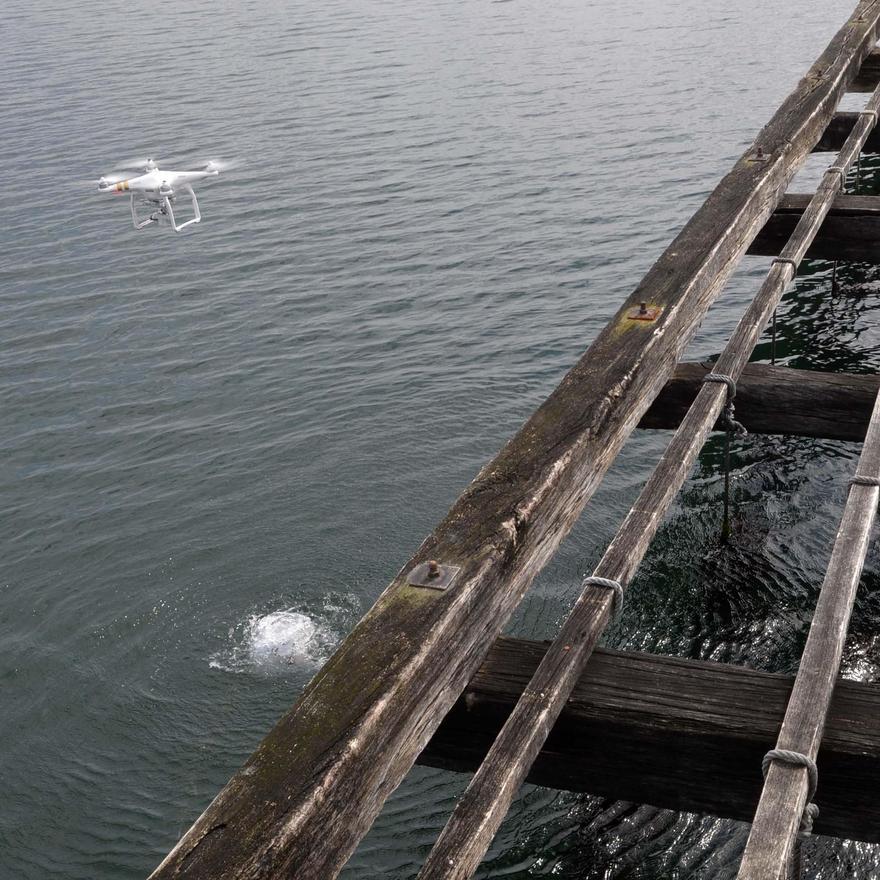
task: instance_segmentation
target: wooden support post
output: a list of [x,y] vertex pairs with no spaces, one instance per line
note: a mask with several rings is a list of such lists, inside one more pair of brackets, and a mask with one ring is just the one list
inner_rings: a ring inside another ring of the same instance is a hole
[[[854,485],[850,488],[844,512],[776,747],[794,752],[816,762],[839,669],[850,617],[880,499],[880,400],[878,396],[856,472],[878,482],[877,486]],[[796,837],[808,797],[808,772],[806,768],[775,760],[770,765],[738,875],[741,880],[784,880]]]
[[[880,196],[839,195],[835,200],[816,237],[807,252],[806,257],[830,260],[842,260],[880,264]],[[810,195],[792,194],[784,197],[764,227],[749,247],[748,255],[777,256],[790,236],[810,199]]]
[[[480,473],[296,702],[151,876],[155,880],[186,877],[224,880],[293,875],[299,880],[332,880],[463,689],[531,582],[574,523],[626,439],[671,374],[677,360],[745,250],[769,216],[800,164],[821,136],[837,103],[876,40],[880,1],[864,0],[752,145],[671,244],[580,361],[518,433]],[[448,590],[411,586],[407,575],[430,558],[459,568]],[[640,302],[649,305],[650,320],[638,315]]]
[[[729,385],[717,381],[704,384],[662,457],[581,594],[483,762],[460,799],[420,873],[419,880],[468,880],[477,868],[609,620],[614,602],[623,599],[609,588],[623,589],[632,577],[671,504],[691,470],[730,393]],[[715,377],[734,384],[829,210],[847,172],[876,121],[876,112],[871,115],[863,114],[799,220],[794,233],[737,326],[714,367]],[[880,89],[868,101],[867,109],[875,112],[880,105]]]
[[[751,821],[761,790],[760,760],[778,735],[794,678],[725,664],[596,649],[526,780],[535,784],[668,808]],[[840,680],[837,684],[820,753],[822,810],[815,826],[817,833],[880,843],[880,801],[875,797],[880,781],[880,685]],[[419,758],[420,764],[462,772],[475,771],[546,652],[546,644],[503,637],[496,642],[481,667]]]
[[[801,370],[751,363],[746,366],[737,385],[736,410],[738,419],[744,423],[752,434],[782,434],[860,442],[864,439],[876,395],[880,389],[880,376],[831,373]],[[672,377],[639,424],[639,428],[674,429],[678,427],[701,388],[703,378],[712,368],[712,363],[680,363]]]

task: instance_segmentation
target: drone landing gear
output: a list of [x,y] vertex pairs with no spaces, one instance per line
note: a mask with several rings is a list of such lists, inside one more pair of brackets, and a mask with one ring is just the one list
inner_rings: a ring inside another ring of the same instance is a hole
[[178,224],[175,219],[172,204],[174,194],[163,194],[158,203],[158,209],[154,211],[147,217],[143,219],[138,215],[133,192],[131,199],[131,210],[134,227],[139,230],[153,223],[158,223],[162,216],[167,217],[174,231],[179,233],[186,227],[200,222],[201,216],[195,192],[188,183],[181,187],[190,197],[194,216],[185,222]]
[[200,211],[194,190],[189,184],[184,184],[182,189],[190,195],[194,216],[190,219],[178,225],[175,220],[170,197],[166,195],[163,198],[163,213],[167,214],[173,229],[177,232],[193,224],[199,223],[201,219]]

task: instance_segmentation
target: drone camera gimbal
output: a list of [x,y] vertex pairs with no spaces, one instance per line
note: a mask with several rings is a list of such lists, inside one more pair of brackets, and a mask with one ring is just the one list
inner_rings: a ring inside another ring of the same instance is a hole
[[[197,199],[193,189],[190,184],[185,184],[181,187],[184,192],[189,194],[193,210],[193,217],[178,225],[176,221],[172,205],[175,200],[174,190],[170,187],[164,185],[159,190],[158,208],[143,219],[138,214],[134,192],[131,192],[131,207],[132,219],[135,229],[141,229],[153,223],[158,223],[161,216],[166,216],[175,232],[179,232],[190,225],[201,222],[201,215]],[[156,204],[156,200],[143,200],[148,204]]]

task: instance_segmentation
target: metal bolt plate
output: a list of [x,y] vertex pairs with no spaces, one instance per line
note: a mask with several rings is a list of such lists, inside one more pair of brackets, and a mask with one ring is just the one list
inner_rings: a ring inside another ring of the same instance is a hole
[[663,311],[663,306],[643,304],[630,309],[626,314],[626,317],[631,320],[646,321],[651,322],[656,320]]
[[461,566],[440,564],[432,560],[416,565],[409,573],[407,577],[407,584],[440,590],[445,590],[451,585],[460,569]]

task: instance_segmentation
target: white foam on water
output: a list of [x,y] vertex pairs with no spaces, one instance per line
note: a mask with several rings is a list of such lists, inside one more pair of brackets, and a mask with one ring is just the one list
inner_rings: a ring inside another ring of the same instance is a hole
[[278,611],[259,617],[252,618],[249,627],[247,647],[251,660],[255,663],[265,663],[281,660],[290,663],[309,662],[319,628],[316,622],[304,614],[292,611]]
[[251,615],[245,622],[229,630],[230,646],[209,657],[209,665],[213,668],[229,672],[261,671],[280,672],[295,668],[309,670],[315,669],[327,660],[346,629],[351,605],[350,601],[339,602],[326,602],[321,615],[294,608]]

